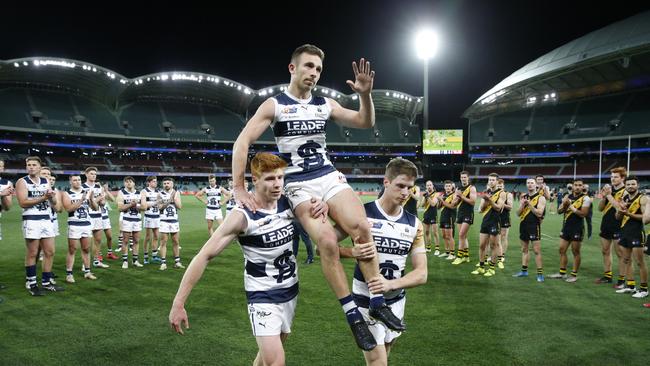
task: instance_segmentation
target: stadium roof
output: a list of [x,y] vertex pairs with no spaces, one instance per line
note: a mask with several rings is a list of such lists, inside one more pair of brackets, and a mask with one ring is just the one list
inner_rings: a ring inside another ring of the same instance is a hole
[[[142,100],[172,101],[211,105],[215,105],[247,117],[264,99],[286,88],[286,84],[271,86],[256,90],[251,87],[221,76],[188,71],[175,71],[155,73],[132,78],[128,78],[112,70],[87,62],[69,59],[46,57],[30,57],[0,61],[0,86],[13,86],[60,91],[86,97],[106,105],[115,110],[123,105]],[[421,98],[392,90],[374,90],[372,94],[377,112],[414,120],[417,114],[422,113],[423,105]],[[317,86],[314,91],[314,95],[322,95],[335,99],[344,106],[354,108],[358,106],[357,96],[353,94],[347,95],[329,88]]]
[[649,11],[612,24],[588,34],[564,45],[536,59],[515,72],[482,95],[464,112],[463,117],[473,120],[480,119],[492,114],[524,108],[547,102],[557,102],[626,90],[650,85],[650,15]]

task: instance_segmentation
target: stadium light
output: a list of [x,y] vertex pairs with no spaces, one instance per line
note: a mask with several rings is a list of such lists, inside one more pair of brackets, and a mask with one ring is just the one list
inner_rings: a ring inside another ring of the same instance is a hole
[[428,129],[428,61],[436,55],[439,43],[437,34],[432,29],[423,29],[416,34],[415,41],[416,52],[419,58],[423,60],[424,75],[423,79],[424,89],[423,129]]

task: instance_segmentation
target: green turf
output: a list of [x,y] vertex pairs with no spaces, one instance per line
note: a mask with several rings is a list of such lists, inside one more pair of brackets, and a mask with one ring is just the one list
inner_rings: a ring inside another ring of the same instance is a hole
[[[184,337],[172,333],[167,324],[168,310],[182,275],[180,270],[157,271],[157,266],[124,270],[114,261],[107,270],[95,270],[98,281],[86,281],[79,272],[80,258],[78,253],[75,285],[65,285],[67,291],[38,298],[29,297],[24,287],[24,246],[20,230],[19,207],[14,203],[13,209],[1,217],[4,240],[0,242],[0,281],[10,287],[0,292],[5,301],[0,306],[0,365],[199,365],[249,365],[256,354],[256,344],[251,334],[243,288],[243,261],[240,249],[234,244],[211,263],[186,305],[191,327]],[[584,244],[582,269],[576,284],[548,280],[542,284],[534,282],[534,263],[531,258],[531,277],[523,279],[510,277],[519,269],[518,225],[512,229],[506,269],[493,278],[480,278],[470,275],[473,265],[452,266],[447,260],[429,257],[429,283],[408,291],[406,313],[408,330],[398,341],[390,358],[393,365],[489,365],[644,364],[650,311],[641,307],[643,301],[615,293],[611,287],[592,283],[602,272],[600,246],[597,235],[599,216],[596,212],[594,219],[595,235]],[[300,266],[301,291],[292,334],[286,345],[287,363],[291,365],[362,365],[362,354],[355,346],[337,301],[324,280],[317,260],[316,265]],[[202,207],[193,197],[184,197],[184,208],[181,213],[181,240],[183,262],[187,264],[207,238]],[[543,249],[546,274],[558,270],[557,238],[561,217],[549,213],[544,223]],[[58,237],[54,270],[63,284],[66,245],[63,237]],[[477,225],[473,225],[470,238],[472,260],[477,258]],[[61,233],[66,232],[64,215],[60,215]],[[305,257],[304,245],[298,255],[301,264]],[[346,268],[351,280],[352,263],[347,261]],[[118,222],[113,211],[113,227]]]

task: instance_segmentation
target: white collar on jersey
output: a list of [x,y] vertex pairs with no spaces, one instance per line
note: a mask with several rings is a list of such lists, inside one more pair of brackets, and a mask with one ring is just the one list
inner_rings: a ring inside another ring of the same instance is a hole
[[295,100],[296,101],[301,104],[308,104],[313,99],[313,95],[312,93],[308,99],[301,99],[293,95],[287,90],[285,90],[284,93],[290,97],[290,98]]
[[399,220],[402,216],[404,212],[404,211],[403,207],[399,207],[400,209],[399,214],[395,216],[391,216],[386,213],[381,206],[378,201],[379,200],[375,200],[374,202],[376,206],[380,213],[384,216],[390,221],[395,221]]

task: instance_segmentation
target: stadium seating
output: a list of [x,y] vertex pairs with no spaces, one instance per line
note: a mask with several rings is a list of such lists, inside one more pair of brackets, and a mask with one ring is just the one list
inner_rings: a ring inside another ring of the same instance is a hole
[[[543,105],[489,117],[470,123],[470,144],[489,143],[487,142],[556,141],[621,136],[644,134],[650,133],[650,108],[650,91],[640,92],[609,96],[575,102]],[[527,139],[524,132],[529,125],[531,117],[530,131]],[[488,132],[493,129],[493,137],[489,139]]]

